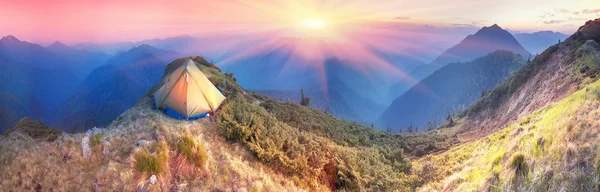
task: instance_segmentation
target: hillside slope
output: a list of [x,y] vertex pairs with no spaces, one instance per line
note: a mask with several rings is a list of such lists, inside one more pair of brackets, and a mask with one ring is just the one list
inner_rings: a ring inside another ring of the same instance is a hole
[[500,129],[549,104],[560,100],[580,89],[580,87],[597,79],[600,68],[600,44],[599,46],[600,19],[588,22],[575,33],[562,43],[550,47],[531,62],[525,65],[512,76],[458,115],[465,120],[465,124],[461,129],[461,134],[474,136],[485,135]]
[[424,191],[444,190],[473,191],[597,191],[599,186],[598,137],[597,123],[600,87],[598,72],[600,65],[600,19],[588,22],[564,42],[551,47],[522,68],[510,78],[454,118],[457,123],[446,131],[456,131],[463,144],[457,146],[445,152],[429,155],[414,162],[412,173],[422,179],[420,189]]
[[418,179],[414,182],[419,191],[597,191],[599,185],[599,149],[597,143],[599,132],[597,126],[600,87],[598,76],[600,45],[600,19],[588,22],[564,42],[551,47],[519,70],[512,76],[476,102],[453,119],[456,125],[444,124],[437,132],[455,132],[462,143],[444,152],[430,154],[413,162],[411,174]]
[[426,185],[420,189],[424,191],[552,191],[600,191],[600,147],[597,142],[600,135],[599,125],[597,119],[600,114],[600,80],[559,101],[528,115],[503,129],[483,138],[456,147],[443,153],[427,156],[415,162],[414,167],[414,172],[420,175]]

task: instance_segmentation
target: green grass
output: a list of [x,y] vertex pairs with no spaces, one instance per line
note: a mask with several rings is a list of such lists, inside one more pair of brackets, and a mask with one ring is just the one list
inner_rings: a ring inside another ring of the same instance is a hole
[[177,146],[178,151],[186,157],[187,161],[193,164],[198,167],[203,167],[205,164],[208,157],[208,153],[205,148],[201,145],[195,142],[191,135],[185,134],[186,135],[179,136],[176,146]]

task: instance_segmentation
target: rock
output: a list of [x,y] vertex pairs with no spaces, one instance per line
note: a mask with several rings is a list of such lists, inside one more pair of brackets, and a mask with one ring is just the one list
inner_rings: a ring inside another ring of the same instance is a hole
[[57,143],[57,149],[58,149],[62,148],[64,141],[68,139],[72,138],[72,137],[65,133],[62,133],[59,137],[55,142]]
[[149,184],[151,184],[152,185],[156,183],[157,179],[156,175],[152,175],[149,180]]
[[91,156],[91,149],[89,145],[90,140],[89,136],[86,136],[82,139],[81,144],[84,158],[88,159],[89,160]]
[[86,133],[89,137],[90,136],[100,133],[100,134],[102,133],[102,129],[95,127],[93,127],[93,128],[86,131]]
[[111,145],[112,144],[108,141],[109,140],[105,138],[103,142],[103,154],[107,154],[111,152],[109,149],[109,148]]

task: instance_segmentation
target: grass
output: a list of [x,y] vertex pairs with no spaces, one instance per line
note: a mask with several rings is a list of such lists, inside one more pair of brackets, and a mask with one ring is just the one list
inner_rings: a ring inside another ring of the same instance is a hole
[[102,134],[98,133],[95,134],[90,137],[90,147],[93,148],[94,148],[99,145],[102,144],[103,139]]
[[[595,166],[600,152],[600,145],[596,144],[600,134],[600,130],[591,128],[599,125],[596,121],[600,105],[597,94],[600,89],[600,81],[596,81],[566,98],[530,114],[513,124],[484,138],[457,147],[440,154],[427,156],[414,162],[414,166],[418,168],[425,164],[433,163],[441,175],[428,182],[420,189],[429,190],[442,190],[451,189],[459,191],[478,191],[488,185],[494,186],[496,190],[535,190],[552,191],[568,189],[579,191],[585,191],[594,190],[599,182],[598,170],[586,168]],[[455,183],[453,178],[464,178],[463,182]],[[452,170],[446,174],[440,170]]]
[[201,145],[195,142],[191,135],[186,134],[181,136],[180,136],[177,142],[177,150],[186,157],[187,161],[191,163],[200,168],[204,166],[206,163],[208,156],[208,154],[205,148]]
[[[150,149],[144,147],[134,154],[134,161],[133,161],[135,169],[143,175],[160,175],[166,173],[168,167],[168,163],[169,151],[166,142],[163,141],[158,144],[154,144]],[[154,153],[150,152],[154,150]]]
[[515,173],[517,174],[526,176],[528,174],[529,170],[527,163],[523,154],[516,154],[512,159],[510,163],[511,166],[514,170],[515,168]]

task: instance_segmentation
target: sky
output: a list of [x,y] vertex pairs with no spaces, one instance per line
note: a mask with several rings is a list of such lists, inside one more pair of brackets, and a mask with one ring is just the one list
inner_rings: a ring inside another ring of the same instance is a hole
[[327,37],[335,37],[335,31],[363,28],[374,23],[408,23],[414,25],[427,25],[453,27],[479,27],[497,24],[512,31],[531,32],[542,30],[551,30],[571,34],[588,20],[600,17],[600,0],[419,0],[345,0],[319,1],[299,0],[295,1],[277,0],[251,1],[240,0],[230,1],[115,1],[111,0],[67,1],[62,0],[48,1],[14,1],[0,0],[0,36],[13,35],[21,39],[34,42],[48,42],[59,41],[67,43],[132,41],[181,35],[196,35],[229,31],[248,32],[279,30],[295,33],[310,33]]

